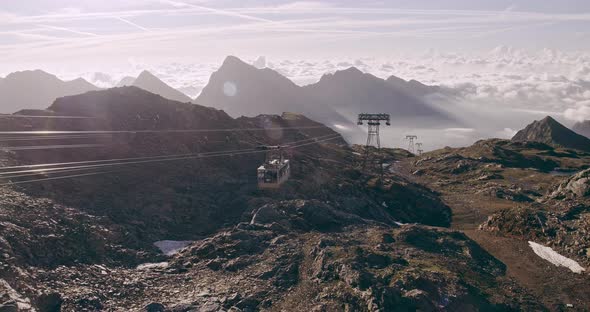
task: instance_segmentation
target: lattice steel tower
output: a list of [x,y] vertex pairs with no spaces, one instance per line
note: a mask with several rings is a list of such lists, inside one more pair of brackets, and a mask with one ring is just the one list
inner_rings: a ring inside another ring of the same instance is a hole
[[362,125],[366,120],[368,127],[368,135],[365,148],[365,153],[363,163],[364,168],[369,158],[370,152],[370,146],[375,146],[379,151],[380,145],[379,128],[383,120],[387,126],[390,126],[390,114],[368,114],[364,113],[358,115],[358,125]]
[[415,144],[417,147],[418,156],[421,156],[423,152],[422,145],[423,147],[423,143],[415,143]]
[[417,138],[417,136],[415,135],[407,135],[405,139],[409,141],[408,150],[409,151],[413,154],[415,154],[415,143],[414,143]]

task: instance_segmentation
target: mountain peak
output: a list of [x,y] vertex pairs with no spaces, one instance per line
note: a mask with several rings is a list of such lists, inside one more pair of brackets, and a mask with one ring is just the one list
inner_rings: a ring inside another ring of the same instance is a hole
[[341,73],[339,74],[356,75],[363,75],[364,73],[360,70],[357,68],[353,66],[346,69],[345,70],[337,71],[336,74]]
[[401,78],[394,75],[392,75],[385,80],[391,83],[407,83],[409,82]]
[[60,80],[56,76],[39,69],[35,69],[37,70],[29,70],[19,71],[11,73],[6,76],[6,79],[27,79],[36,78],[49,79]]
[[239,58],[235,56],[230,55],[228,56],[227,56],[223,62],[222,67],[231,66],[229,67],[238,66],[248,66],[248,67],[252,66],[243,61]]
[[138,75],[137,80],[141,79],[145,79],[147,78],[152,79],[156,79],[160,80],[160,79],[149,71],[148,70],[144,70]]
[[[28,70],[11,73],[5,77],[0,85],[0,94],[2,94],[3,105],[0,109],[1,113],[12,113],[19,110],[26,109],[43,109],[47,107],[59,97],[83,93],[92,90],[96,90],[99,88],[83,79],[77,79],[70,81],[63,81],[56,76],[41,70]],[[35,92],[31,92],[31,88],[34,88]]]
[[333,73],[324,74],[320,79],[320,82],[324,82],[328,80],[334,80],[332,79],[341,80],[347,80],[351,79],[355,80],[360,79],[368,75],[362,72],[362,71],[355,67],[350,67],[348,68],[343,70],[339,70]]
[[551,117],[547,116],[541,120],[535,121],[517,133],[512,139],[514,141],[530,141],[539,142],[560,147],[576,149],[586,151],[590,151],[590,139],[580,135],[569,129]]
[[[135,80],[132,84],[135,86],[169,99],[181,102],[190,102],[193,100],[183,93],[171,87],[152,73],[144,69],[140,74]],[[121,82],[124,86],[129,83],[129,81]]]
[[539,123],[544,124],[551,126],[558,127],[558,126],[565,127],[562,125],[552,117],[550,116],[546,116],[546,117],[539,121]]

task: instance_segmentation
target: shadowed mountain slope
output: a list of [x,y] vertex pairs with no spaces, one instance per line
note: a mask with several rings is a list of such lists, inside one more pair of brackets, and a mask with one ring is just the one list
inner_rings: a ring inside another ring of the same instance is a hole
[[535,121],[516,134],[512,139],[512,141],[529,142],[540,142],[558,147],[562,147],[576,149],[584,151],[590,151],[590,139],[576,133],[561,124],[549,116],[539,121]]

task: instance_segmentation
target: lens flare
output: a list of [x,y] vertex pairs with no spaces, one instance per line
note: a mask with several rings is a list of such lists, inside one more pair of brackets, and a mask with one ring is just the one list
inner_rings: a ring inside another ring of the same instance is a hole
[[232,97],[236,95],[237,91],[237,87],[235,83],[228,81],[224,83],[223,88],[223,93],[227,96]]

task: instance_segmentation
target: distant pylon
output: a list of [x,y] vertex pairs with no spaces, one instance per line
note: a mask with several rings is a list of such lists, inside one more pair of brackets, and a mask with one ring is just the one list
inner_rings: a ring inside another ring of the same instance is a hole
[[407,135],[405,139],[409,141],[408,150],[409,151],[413,154],[415,154],[415,143],[414,143],[417,138],[417,136],[415,135]]
[[[370,146],[375,146],[378,152],[380,148],[379,126],[381,125],[381,121],[385,121],[387,126],[391,125],[390,122],[390,114],[358,114],[358,125],[363,125],[363,122],[366,121],[368,126],[368,134],[364,152],[363,167],[364,168],[369,160],[370,152],[369,153]],[[382,160],[379,163],[382,171]]]
[[422,145],[423,147],[423,143],[420,143],[419,142],[415,143],[415,144],[417,148],[417,152],[419,156],[421,156],[423,152]]

